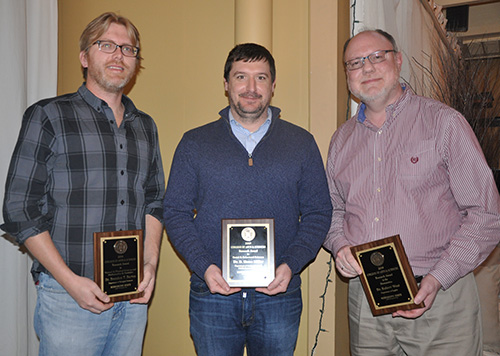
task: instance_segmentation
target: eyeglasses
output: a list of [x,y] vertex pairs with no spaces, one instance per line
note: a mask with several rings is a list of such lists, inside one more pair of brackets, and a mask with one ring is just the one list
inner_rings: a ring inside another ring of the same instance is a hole
[[373,64],[377,64],[382,62],[386,60],[386,54],[390,52],[397,52],[394,50],[380,50],[363,57],[355,58],[345,62],[346,70],[351,71],[359,69],[363,67],[365,63],[366,58],[367,59]]
[[115,42],[97,40],[91,45],[93,45],[97,44],[100,51],[105,52],[103,53],[111,54],[115,52],[118,47],[121,51],[124,56],[129,57],[137,57],[140,49],[137,47],[129,45],[120,45],[113,43]]

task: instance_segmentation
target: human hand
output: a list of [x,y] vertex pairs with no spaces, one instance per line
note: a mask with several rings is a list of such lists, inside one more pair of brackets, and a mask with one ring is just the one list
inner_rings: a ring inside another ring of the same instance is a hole
[[221,272],[220,268],[213,264],[207,268],[204,277],[205,281],[209,289],[212,294],[217,293],[224,295],[229,295],[240,291],[242,288],[231,288],[228,284],[224,279]]
[[269,295],[275,295],[281,293],[286,292],[289,283],[293,275],[291,270],[287,264],[283,263],[276,269],[275,276],[274,280],[265,288],[256,288],[256,291]]
[[92,313],[99,314],[106,310],[110,309],[115,304],[110,302],[110,297],[102,291],[96,283],[88,278],[75,275],[62,286],[78,304],[82,308],[91,311]]
[[142,296],[138,298],[130,300],[130,303],[135,304],[146,304],[149,302],[155,287],[156,275],[156,269],[150,264],[146,263],[144,266],[144,277],[140,284],[139,283],[138,292],[144,292]]
[[420,284],[420,288],[414,300],[415,304],[418,304],[424,301],[425,307],[416,309],[408,310],[403,310],[397,311],[392,314],[393,317],[402,317],[412,319],[416,318],[420,316],[432,307],[433,303],[438,292],[441,287],[442,287],[439,281],[432,275],[429,274],[423,278]]
[[362,270],[355,258],[350,249],[351,245],[346,245],[339,250],[335,259],[335,264],[338,271],[341,275],[348,278],[352,278],[362,274]]

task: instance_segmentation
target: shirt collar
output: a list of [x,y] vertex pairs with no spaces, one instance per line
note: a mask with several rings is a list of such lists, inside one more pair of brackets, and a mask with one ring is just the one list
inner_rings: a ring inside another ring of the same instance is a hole
[[[228,115],[230,123],[233,126],[235,126],[244,130],[248,131],[247,129],[242,126],[239,122],[235,120],[234,116],[232,114],[231,110],[229,110],[229,115]],[[267,111],[267,117],[265,121],[259,128],[257,131],[264,127],[269,127],[270,124],[272,119],[272,113],[271,108],[268,108]]]
[[[108,104],[103,100],[94,95],[86,86],[84,82],[78,90],[79,95],[83,98],[84,101],[97,111],[100,112],[104,111],[103,107],[108,107]],[[129,116],[133,117],[136,115],[126,115],[128,113],[136,113],[137,109],[130,98],[129,99],[126,95],[122,95],[122,102],[125,109],[125,113],[124,117]]]

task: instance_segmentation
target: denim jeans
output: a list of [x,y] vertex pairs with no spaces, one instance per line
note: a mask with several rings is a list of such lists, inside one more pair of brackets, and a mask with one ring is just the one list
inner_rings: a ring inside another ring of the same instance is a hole
[[143,339],[147,317],[147,305],[139,304],[132,304],[128,302],[118,302],[110,309],[100,314],[95,314],[80,307],[75,301],[54,278],[42,273],[39,278],[37,289],[38,294],[34,320],[35,329],[40,341],[39,356],[66,356],[70,355],[81,356],[141,356]]
[[227,296],[216,294],[211,294],[205,283],[192,280],[191,284],[189,313],[190,317],[190,329],[198,356],[242,356],[246,344],[248,356],[292,356],[296,344],[302,306],[301,292],[300,287],[275,296],[270,296],[257,292],[253,289],[245,289],[240,292]]

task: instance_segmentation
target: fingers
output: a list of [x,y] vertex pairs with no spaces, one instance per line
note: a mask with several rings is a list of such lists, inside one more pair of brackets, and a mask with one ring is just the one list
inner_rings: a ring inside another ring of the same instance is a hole
[[155,286],[155,281],[156,277],[155,274],[155,270],[151,267],[145,264],[144,273],[144,277],[140,284],[139,283],[138,292],[144,292],[141,297],[134,299],[130,300],[130,303],[135,304],[148,304],[153,293]]
[[292,271],[286,263],[282,263],[276,270],[276,275],[274,280],[269,284],[267,288],[256,288],[256,291],[269,295],[275,295],[281,293],[286,292],[290,281],[293,275]]
[[277,280],[275,279],[270,283],[268,287],[264,288],[256,288],[256,291],[262,293],[269,295],[275,295],[281,293],[286,292],[288,286],[288,282],[286,282],[282,280]]
[[113,307],[114,303],[110,302],[110,297],[105,293],[100,290],[96,284],[96,288],[91,288],[88,296],[82,295],[84,296],[79,303],[81,307],[90,311],[94,313],[99,314]]
[[94,313],[99,314],[104,311],[110,309],[114,304],[110,302],[110,297],[101,290],[95,282],[85,277],[75,276],[71,281],[64,286],[66,290],[81,308],[88,310]]
[[90,306],[86,309],[96,314],[99,314],[113,307],[114,305],[114,303],[102,303],[97,305],[91,306]]
[[335,260],[337,269],[341,275],[345,277],[352,278],[362,274],[362,270],[358,263],[353,255],[350,250],[350,246],[343,246],[339,251]]
[[212,294],[217,293],[227,295],[235,293],[241,290],[241,288],[231,288],[227,283],[222,276],[222,272],[221,272],[220,268],[215,265],[210,265],[206,271],[204,277],[206,282],[209,289]]
[[411,310],[398,311],[392,314],[394,317],[398,316],[406,318],[416,318],[420,316],[425,312],[431,308],[433,304],[437,294],[441,288],[441,284],[435,277],[429,274],[425,276],[420,284],[420,288],[417,294],[414,299],[415,304],[420,304],[418,303],[424,302],[425,307]]
[[401,317],[409,319],[414,319],[419,317],[428,309],[426,306],[425,308],[421,308],[409,310],[399,310],[392,314],[393,317]]
[[148,281],[145,280],[139,285],[138,292],[143,292],[141,297],[129,300],[131,304],[145,304],[149,303],[151,297],[154,289],[154,283],[153,279],[149,279]]

